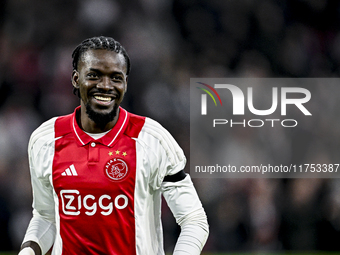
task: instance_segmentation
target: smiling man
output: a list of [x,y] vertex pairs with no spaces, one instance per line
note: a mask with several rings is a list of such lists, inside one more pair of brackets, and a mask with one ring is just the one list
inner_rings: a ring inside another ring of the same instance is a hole
[[105,131],[111,129],[117,120],[119,108],[119,106],[122,101],[127,88],[127,67],[126,60],[122,54],[118,54],[114,51],[109,51],[105,49],[89,49],[81,55],[81,60],[75,64],[76,69],[73,71],[72,82],[75,89],[79,90],[79,94],[81,99],[81,122],[78,123],[81,124],[84,131],[95,133]]
[[107,37],[94,37],[84,41],[73,51],[73,66],[72,81],[74,92],[80,99],[80,106],[70,115],[56,117],[47,121],[34,131],[30,139],[28,150],[33,192],[33,216],[28,227],[19,255],[36,255],[45,254],[52,248],[52,255],[78,254],[155,255],[164,254],[161,218],[161,196],[163,195],[181,229],[173,254],[200,254],[208,236],[208,225],[206,215],[189,176],[183,171],[186,161],[182,150],[167,130],[154,120],[129,113],[120,106],[127,89],[128,76],[130,71],[130,60],[124,48],[114,39]]

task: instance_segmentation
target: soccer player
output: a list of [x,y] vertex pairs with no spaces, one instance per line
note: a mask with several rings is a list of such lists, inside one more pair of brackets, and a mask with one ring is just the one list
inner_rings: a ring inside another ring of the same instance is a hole
[[120,106],[127,89],[127,83],[130,70],[130,60],[124,48],[115,39],[100,36],[84,40],[73,52],[73,64],[72,83],[74,87],[74,93],[80,97],[80,105],[72,114],[53,118],[47,121],[35,130],[31,136],[28,149],[33,193],[33,214],[22,244],[20,255],[36,255],[45,254],[52,248],[52,255],[84,254],[147,255],[164,254],[161,218],[161,195],[163,195],[181,229],[173,254],[200,254],[208,236],[208,225],[206,215],[189,175],[183,171],[186,161],[182,150],[171,135],[158,123],[150,118],[138,116],[128,112]]

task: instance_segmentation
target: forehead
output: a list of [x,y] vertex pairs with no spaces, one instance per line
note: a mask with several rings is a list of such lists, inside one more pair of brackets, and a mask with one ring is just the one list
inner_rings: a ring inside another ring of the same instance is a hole
[[123,55],[119,53],[112,51],[104,49],[90,49],[84,52],[83,52],[79,60],[78,66],[80,70],[81,69],[83,68],[88,69],[92,68],[93,69],[119,69],[123,72],[126,73],[127,68],[125,59]]

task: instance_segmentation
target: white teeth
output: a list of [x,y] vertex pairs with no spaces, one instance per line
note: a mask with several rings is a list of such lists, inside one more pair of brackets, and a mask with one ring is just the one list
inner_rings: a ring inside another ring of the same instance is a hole
[[95,99],[102,101],[107,101],[105,102],[111,101],[111,97],[98,96],[94,96]]

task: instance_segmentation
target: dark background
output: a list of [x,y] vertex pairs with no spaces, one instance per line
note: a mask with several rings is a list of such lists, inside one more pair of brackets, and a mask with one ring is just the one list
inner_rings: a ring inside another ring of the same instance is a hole
[[[123,105],[129,111],[154,118],[170,131],[189,156],[189,91],[190,77],[338,77],[340,57],[340,3],[334,0],[141,0],[71,0],[0,0],[0,250],[18,250],[31,215],[31,193],[27,154],[27,146],[30,134],[40,123],[54,116],[71,113],[80,100],[72,94],[71,75],[71,52],[85,38],[101,35],[111,36],[120,41],[127,50],[132,60],[132,70],[129,80],[128,91]],[[210,236],[204,251],[225,251],[340,250],[340,188],[338,179],[194,179],[195,184],[208,215],[210,226]],[[339,139],[340,133],[329,124],[311,134],[307,129],[289,133],[289,139],[294,141],[288,152],[290,157],[300,159],[302,144],[312,141],[317,136],[325,136],[334,142]],[[179,231],[169,210],[164,204],[163,216],[166,252],[171,252]],[[239,143],[254,150],[249,150],[250,156],[258,145],[247,141],[248,132],[236,133]],[[323,153],[317,156],[325,158],[336,148],[326,145],[320,148]],[[331,110],[339,111],[337,99],[333,94]]]

